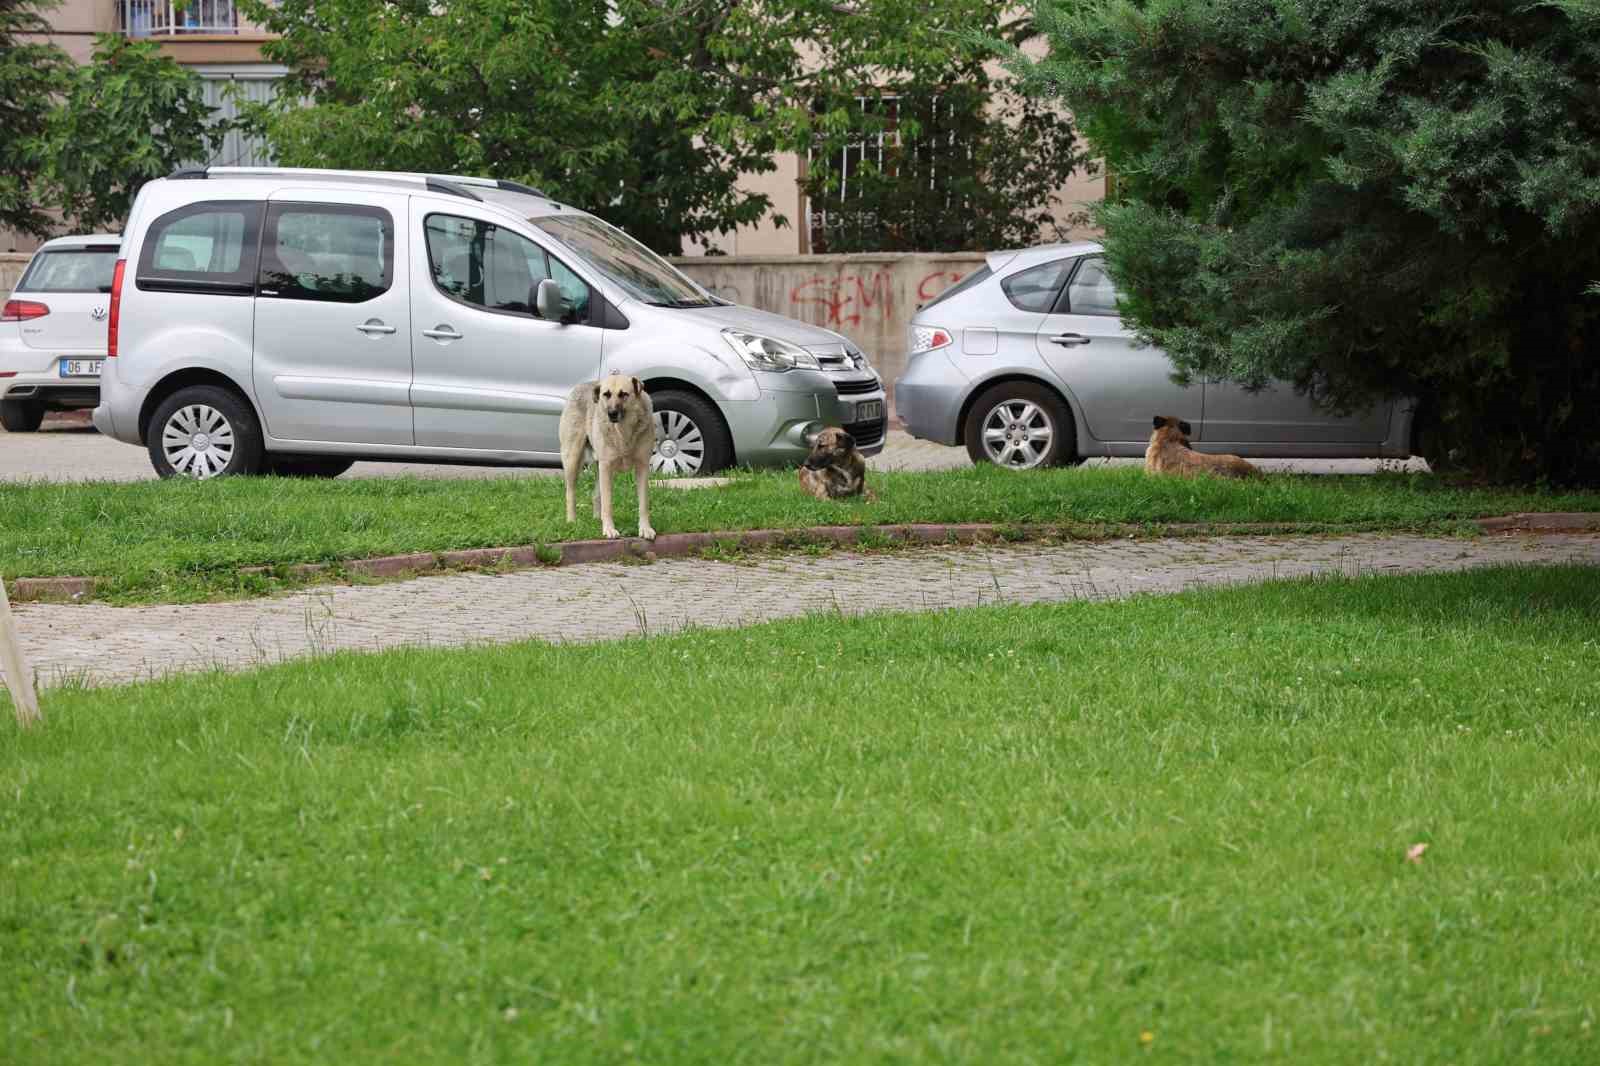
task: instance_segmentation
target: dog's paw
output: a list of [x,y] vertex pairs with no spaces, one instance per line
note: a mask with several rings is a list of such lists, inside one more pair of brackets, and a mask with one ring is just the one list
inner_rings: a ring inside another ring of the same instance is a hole
[[640,538],[651,541],[655,540],[657,535],[655,530],[650,525],[640,525],[638,534]]
[[619,539],[621,535],[618,529],[613,526],[608,526],[603,529],[603,535],[605,539]]

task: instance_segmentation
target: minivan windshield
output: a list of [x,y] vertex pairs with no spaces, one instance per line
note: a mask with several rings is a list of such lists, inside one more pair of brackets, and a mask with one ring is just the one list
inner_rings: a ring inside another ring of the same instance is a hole
[[541,215],[529,219],[530,223],[574,250],[593,268],[635,298],[655,306],[681,308],[712,306],[716,301],[708,297],[683,275],[647,248],[621,231],[591,216],[565,215]]

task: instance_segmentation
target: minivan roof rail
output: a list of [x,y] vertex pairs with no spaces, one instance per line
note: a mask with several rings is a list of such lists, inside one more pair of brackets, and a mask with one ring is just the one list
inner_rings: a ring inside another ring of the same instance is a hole
[[520,182],[475,176],[403,172],[309,168],[228,166],[183,167],[169,175],[169,180],[200,180],[208,178],[295,177],[357,181],[383,181],[422,185],[435,191],[481,199],[469,191],[474,188],[491,188],[548,198],[546,193]]

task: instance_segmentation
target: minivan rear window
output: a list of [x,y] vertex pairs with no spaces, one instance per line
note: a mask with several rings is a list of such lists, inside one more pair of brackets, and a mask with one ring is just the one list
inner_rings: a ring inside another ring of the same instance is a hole
[[258,201],[212,201],[192,204],[160,216],[150,226],[141,249],[135,283],[143,290],[249,295],[254,293],[261,208]]
[[118,248],[114,244],[79,249],[67,248],[41,251],[34,258],[14,290],[44,293],[110,293]]

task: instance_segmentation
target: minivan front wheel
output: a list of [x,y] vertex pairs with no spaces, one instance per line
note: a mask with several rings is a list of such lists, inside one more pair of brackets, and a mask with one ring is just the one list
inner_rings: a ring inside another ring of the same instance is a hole
[[1071,414],[1062,400],[1046,386],[1018,380],[996,385],[979,395],[968,413],[963,434],[969,455],[976,466],[987,463],[1018,470],[1074,464],[1081,461],[1076,452]]
[[255,474],[262,468],[264,453],[260,424],[248,403],[230,391],[214,386],[194,386],[181,389],[157,406],[147,434],[147,446],[155,471],[163,478],[178,476],[200,479]]
[[713,473],[732,465],[733,451],[731,438],[715,408],[703,398],[688,392],[669,390],[650,394],[656,422],[656,444],[651,459],[651,473],[663,476],[693,476]]

